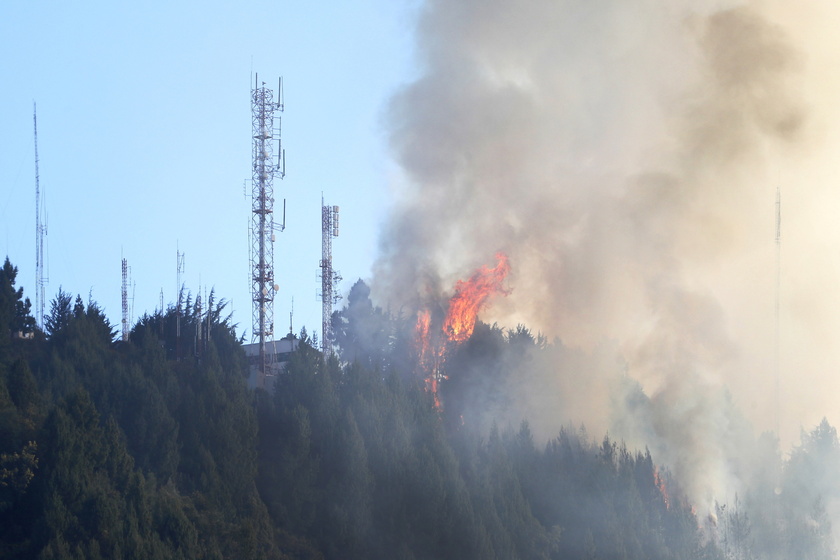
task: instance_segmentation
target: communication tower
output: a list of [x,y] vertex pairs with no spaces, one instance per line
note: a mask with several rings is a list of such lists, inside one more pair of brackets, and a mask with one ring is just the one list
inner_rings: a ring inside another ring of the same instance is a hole
[[180,344],[181,334],[180,325],[182,310],[182,303],[183,291],[181,278],[185,268],[185,254],[176,247],[176,280],[177,284],[176,289],[177,298],[176,313],[176,359],[180,359]]
[[130,322],[128,297],[129,269],[126,258],[122,258],[122,288],[121,292],[122,298],[122,341],[127,342],[129,338]]
[[42,209],[40,197],[39,172],[38,144],[37,135],[37,120],[36,105],[33,101],[34,146],[35,144],[35,183],[36,229],[36,306],[35,304],[36,319],[38,327],[43,330],[44,326],[45,308],[45,286],[48,280],[45,275],[44,262],[44,238],[47,233],[46,219],[42,222]]
[[[195,300],[193,312],[196,324],[196,328],[194,344],[195,355],[199,356],[200,352],[200,348],[203,341],[203,337],[202,328],[203,324],[202,309],[201,286],[199,280],[198,292]],[[206,300],[206,293],[205,298]]]
[[339,206],[325,206],[322,194],[322,258],[320,262],[320,269],[322,312],[322,350],[325,355],[331,354],[333,345],[333,334],[331,320],[333,306],[339,301],[340,295],[335,290],[342,277],[332,267],[332,239],[338,236],[339,230]]
[[160,300],[160,330],[159,335],[161,340],[164,340],[164,330],[165,316],[164,297],[163,288],[161,288],[159,296]]
[[285,157],[281,142],[281,121],[277,113],[284,110],[282,78],[278,80],[278,95],[276,101],[273,91],[255,77],[255,83],[251,92],[253,152],[252,171],[252,210],[250,260],[253,320],[252,334],[253,342],[259,344],[258,365],[258,385],[265,388],[265,377],[269,368],[266,341],[272,340],[274,332],[273,304],[275,294],[279,288],[275,283],[274,264],[274,251],[275,231],[283,231],[285,223],[275,228],[274,217],[274,194],[273,181],[275,177],[282,179],[285,174]]

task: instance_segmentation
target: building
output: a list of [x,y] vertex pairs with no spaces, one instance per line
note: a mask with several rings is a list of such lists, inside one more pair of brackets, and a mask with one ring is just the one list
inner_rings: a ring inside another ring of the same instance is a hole
[[[299,340],[294,335],[288,334],[283,339],[266,342],[266,354],[267,370],[265,380],[265,389],[271,392],[273,390],[276,377],[282,373],[291,355],[297,348]],[[259,377],[258,366],[260,362],[259,349],[259,343],[243,345],[249,365],[248,387],[253,389],[259,386]]]

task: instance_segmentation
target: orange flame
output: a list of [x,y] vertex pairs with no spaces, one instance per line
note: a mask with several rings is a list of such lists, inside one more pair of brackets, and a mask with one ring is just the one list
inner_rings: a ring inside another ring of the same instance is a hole
[[[473,334],[479,311],[484,308],[490,296],[497,293],[506,294],[502,284],[510,270],[507,256],[502,253],[496,253],[497,263],[493,269],[483,265],[468,281],[459,280],[456,284],[454,296],[450,299],[447,313],[441,330],[448,341],[462,343]],[[439,337],[435,337],[431,327],[432,316],[429,310],[420,310],[418,314],[415,332],[418,355],[418,366],[425,378],[426,389],[433,394],[436,409],[442,409],[438,393],[439,380],[445,379],[441,371],[445,356],[445,347]]]
[[654,483],[661,493],[666,510],[670,510],[671,502],[664,479],[660,473],[658,467],[654,467]]
[[415,330],[418,355],[418,366],[425,378],[426,390],[433,394],[435,408],[439,410],[441,406],[438,394],[438,383],[441,377],[440,371],[443,359],[443,349],[437,342],[432,340],[431,325],[431,313],[427,310],[420,310],[418,314]]
[[459,280],[455,287],[455,295],[451,298],[447,315],[443,325],[443,330],[449,340],[459,343],[466,341],[473,333],[478,313],[486,304],[489,297],[496,293],[506,293],[502,286],[503,282],[510,270],[507,256],[503,253],[496,253],[497,264],[493,269],[483,266],[467,281]]
[[431,313],[427,310],[423,310],[418,312],[417,322],[415,328],[416,338],[416,342],[418,346],[419,362],[422,368],[426,369],[431,344],[430,337],[430,333]]

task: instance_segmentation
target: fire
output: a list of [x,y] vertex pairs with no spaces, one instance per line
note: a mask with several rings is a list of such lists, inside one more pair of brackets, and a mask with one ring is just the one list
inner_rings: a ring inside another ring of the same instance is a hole
[[422,368],[426,369],[431,349],[430,333],[431,313],[427,310],[423,310],[418,313],[417,321],[415,329],[417,346],[418,346],[419,362]]
[[510,270],[510,266],[506,255],[502,253],[496,253],[497,265],[492,269],[484,265],[467,281],[459,280],[455,287],[455,295],[451,298],[447,315],[443,325],[443,330],[449,340],[458,343],[466,341],[473,333],[478,313],[485,305],[490,296],[497,293],[506,293],[502,284]]
[[446,341],[458,344],[468,340],[473,333],[478,314],[486,305],[489,297],[497,293],[506,294],[502,284],[511,269],[506,254],[496,253],[497,264],[493,269],[483,265],[468,281],[459,280],[455,286],[455,293],[449,302],[448,310],[441,329],[443,337],[437,336],[432,327],[432,316],[429,310],[419,310],[415,328],[415,332],[418,355],[418,366],[425,378],[427,391],[433,394],[436,409],[441,408],[438,392],[439,382],[446,377],[442,374],[442,366],[445,359]]
[[426,390],[433,394],[436,409],[440,409],[441,405],[438,394],[438,383],[442,376],[440,371],[444,355],[444,350],[437,339],[433,340],[431,329],[431,313],[427,310],[420,310],[418,314],[415,330],[415,338],[417,346],[419,368],[425,377],[426,385]]
[[654,482],[656,486],[659,490],[662,496],[664,504],[667,510],[670,510],[671,502],[670,497],[668,493],[664,479],[660,473],[658,467],[654,467]]

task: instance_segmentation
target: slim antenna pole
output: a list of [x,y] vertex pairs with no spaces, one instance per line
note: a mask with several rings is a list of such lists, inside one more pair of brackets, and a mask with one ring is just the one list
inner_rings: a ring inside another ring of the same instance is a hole
[[130,297],[129,316],[129,325],[131,326],[133,323],[133,317],[134,305],[136,293],[136,282],[133,281],[131,275],[131,268],[130,266],[128,271],[129,277],[129,282],[131,285],[132,292]]
[[163,289],[161,286],[160,295],[160,339],[164,341],[164,331],[165,317],[164,298],[164,294]]
[[180,326],[182,310],[182,291],[181,276],[184,271],[184,267],[185,255],[176,247],[176,271],[177,293],[176,320],[176,360],[180,360],[180,347],[181,331]]

